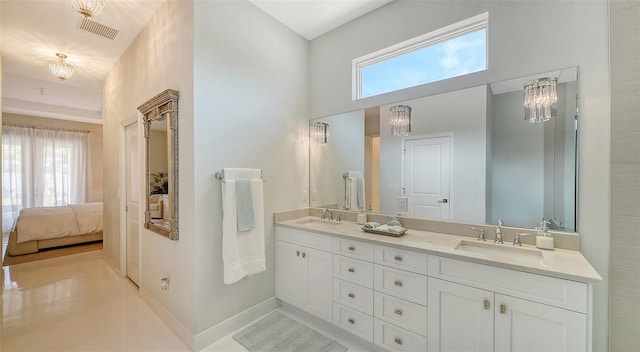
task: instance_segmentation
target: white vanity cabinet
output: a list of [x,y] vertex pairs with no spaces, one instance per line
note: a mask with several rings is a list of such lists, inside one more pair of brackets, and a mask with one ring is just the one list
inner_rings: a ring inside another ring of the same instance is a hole
[[588,324],[586,315],[587,311],[588,291],[587,284],[456,260],[429,256],[428,303],[428,341],[429,351],[472,350],[492,351],[587,351]]
[[332,268],[331,237],[285,228],[276,227],[276,233],[275,260],[276,270],[275,274],[276,292],[276,297],[311,314],[328,321],[332,322],[333,317],[332,306]]

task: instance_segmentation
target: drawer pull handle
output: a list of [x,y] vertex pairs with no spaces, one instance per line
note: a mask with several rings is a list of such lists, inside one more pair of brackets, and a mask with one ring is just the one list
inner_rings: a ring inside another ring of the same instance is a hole
[[394,341],[396,344],[401,345],[402,345],[402,340],[399,338],[395,338]]
[[306,257],[306,253],[304,252],[302,252],[302,258],[305,258]]
[[350,251],[354,251],[355,249],[355,247],[353,246],[349,246],[348,249]]
[[490,304],[489,300],[485,299],[484,302],[484,308],[485,310],[489,310],[490,306]]
[[395,309],[394,312],[396,315],[400,315],[400,317],[403,313],[404,312],[400,309]]
[[300,251],[296,251],[296,255],[299,256],[300,256]]
[[348,297],[353,299],[354,297],[355,299],[355,294],[353,293],[348,293]]
[[352,273],[356,271],[355,270],[354,268],[349,268],[348,271]]
[[502,314],[506,314],[506,306],[503,304],[501,304],[500,307],[500,313]]
[[355,324],[355,320],[353,318],[349,318],[348,321],[350,324]]
[[397,279],[394,283],[394,285],[399,286],[397,287],[402,287],[402,282],[398,280]]
[[393,258],[397,261],[401,261],[404,259],[399,255],[397,255]]

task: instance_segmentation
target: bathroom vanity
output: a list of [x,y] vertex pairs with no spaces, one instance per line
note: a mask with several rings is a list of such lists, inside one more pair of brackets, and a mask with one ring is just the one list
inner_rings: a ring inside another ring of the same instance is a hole
[[[523,350],[558,351],[591,351],[592,284],[603,280],[579,251],[564,249],[544,251],[529,245],[515,247],[506,239],[502,245],[479,241],[471,237],[411,229],[402,237],[389,237],[366,233],[353,221],[322,221],[308,210],[305,215],[302,211],[276,214],[276,297],[318,318],[325,320],[362,339],[390,351],[440,351],[463,350],[500,351]],[[355,214],[345,214],[347,219]]]

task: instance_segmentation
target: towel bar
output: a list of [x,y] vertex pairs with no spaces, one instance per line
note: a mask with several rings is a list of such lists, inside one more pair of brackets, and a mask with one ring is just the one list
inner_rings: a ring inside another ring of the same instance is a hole
[[[224,170],[223,170],[216,172],[214,175],[216,179],[224,182],[225,179],[224,174]],[[262,174],[262,169],[261,172],[261,178],[263,182],[267,182],[263,179]]]

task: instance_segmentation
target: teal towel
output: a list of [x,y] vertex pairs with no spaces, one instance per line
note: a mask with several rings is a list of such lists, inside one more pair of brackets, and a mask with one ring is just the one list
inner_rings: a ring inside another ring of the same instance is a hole
[[236,199],[237,221],[238,231],[241,232],[255,229],[254,212],[251,183],[251,179],[236,179]]

